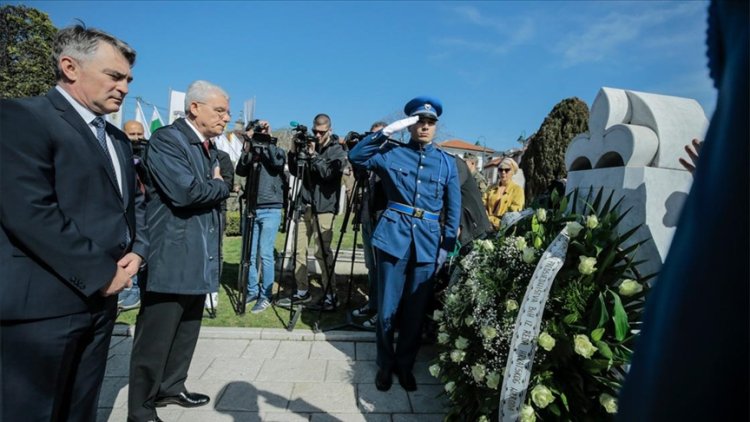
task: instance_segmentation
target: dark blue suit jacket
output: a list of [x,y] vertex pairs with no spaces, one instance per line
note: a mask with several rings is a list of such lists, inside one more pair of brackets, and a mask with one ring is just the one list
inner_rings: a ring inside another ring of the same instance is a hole
[[[55,88],[44,96],[0,101],[0,258],[0,320],[23,320],[58,316],[81,312],[100,306],[105,300],[98,291],[111,281],[116,271],[116,262],[131,250],[143,257],[149,254],[143,197],[137,187],[130,142],[125,134],[108,123],[106,130],[114,144],[121,167],[124,188],[121,196],[112,168],[92,131],[72,106]],[[131,242],[126,244],[126,231],[129,231]]]

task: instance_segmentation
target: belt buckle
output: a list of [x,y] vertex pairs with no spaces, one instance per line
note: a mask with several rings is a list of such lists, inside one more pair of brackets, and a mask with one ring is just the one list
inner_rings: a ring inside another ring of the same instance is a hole
[[419,208],[414,208],[414,211],[413,216],[422,219],[424,214],[424,210]]

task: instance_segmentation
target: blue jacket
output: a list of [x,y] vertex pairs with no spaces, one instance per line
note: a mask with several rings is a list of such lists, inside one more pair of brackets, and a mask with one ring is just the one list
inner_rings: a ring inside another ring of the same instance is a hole
[[459,224],[461,204],[460,190],[454,157],[435,147],[432,143],[424,145],[412,140],[408,145],[383,144],[386,138],[380,131],[366,137],[349,152],[349,159],[353,165],[363,167],[373,171],[381,178],[387,199],[396,202],[437,214],[444,212],[444,224],[442,228],[438,221],[411,216],[388,208],[384,211],[372,236],[372,245],[397,258],[404,258],[413,244],[416,252],[416,261],[421,263],[435,262],[439,247],[451,251],[455,245]]
[[199,138],[184,119],[178,119],[171,125],[159,129],[151,137],[144,161],[149,177],[147,196],[147,219],[153,229],[149,231],[151,246],[148,262],[147,291],[180,294],[204,294],[218,290],[220,261],[219,246],[221,241],[220,218],[220,203],[229,196],[229,190],[225,181],[213,179],[213,168],[218,166],[216,149],[212,146],[207,156]]

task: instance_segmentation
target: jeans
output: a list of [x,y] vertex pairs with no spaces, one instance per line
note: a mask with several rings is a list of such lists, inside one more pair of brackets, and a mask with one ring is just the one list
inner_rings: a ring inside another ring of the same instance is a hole
[[[253,235],[250,247],[248,279],[248,298],[252,298],[260,296],[270,300],[272,293],[275,266],[274,263],[274,245],[281,221],[282,210],[277,208],[262,208],[256,210],[256,216],[253,229]],[[258,256],[260,256],[262,276],[262,290],[259,292],[258,273],[258,265],[257,267]]]

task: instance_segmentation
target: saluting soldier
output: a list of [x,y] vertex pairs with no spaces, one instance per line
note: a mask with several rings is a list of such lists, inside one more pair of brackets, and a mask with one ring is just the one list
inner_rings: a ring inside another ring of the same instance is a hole
[[[378,272],[377,365],[376,387],[383,392],[390,389],[394,371],[402,387],[409,392],[417,389],[412,370],[421,340],[421,331],[426,309],[433,292],[433,276],[455,244],[459,225],[461,200],[455,159],[432,144],[438,119],[442,112],[442,105],[439,100],[429,97],[417,97],[407,103],[404,111],[408,118],[397,121],[368,136],[352,149],[349,155],[350,163],[372,170],[381,178],[388,203],[372,236],[372,244],[375,249]],[[401,144],[389,139],[389,135],[408,128],[411,137],[407,144]],[[394,328],[397,324],[399,328],[399,336],[395,351],[393,347]],[[445,210],[444,226],[439,221],[441,210]],[[400,304],[399,321],[395,320]]]

